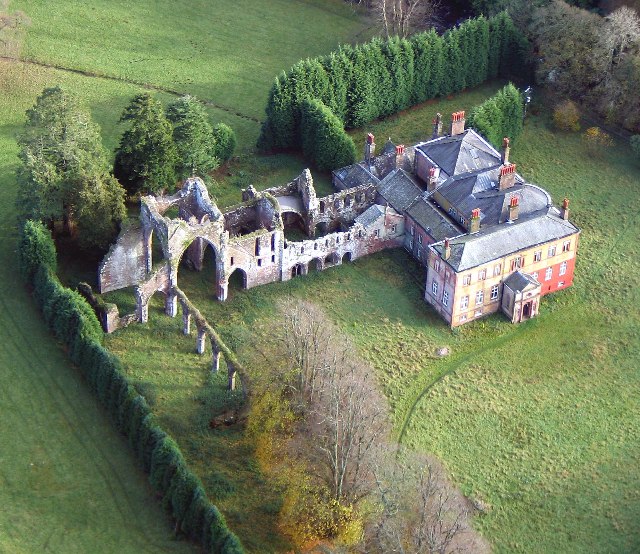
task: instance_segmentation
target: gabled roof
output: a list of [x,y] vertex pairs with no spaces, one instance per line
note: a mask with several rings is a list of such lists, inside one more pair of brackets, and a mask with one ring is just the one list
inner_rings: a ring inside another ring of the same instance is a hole
[[372,226],[380,219],[384,217],[385,213],[385,207],[380,205],[374,204],[357,217],[355,218],[355,222],[361,224],[366,230]]
[[500,164],[501,154],[473,129],[468,129],[458,135],[441,137],[424,143],[416,147],[426,155],[449,176],[481,170]]
[[539,287],[540,283],[531,275],[520,271],[516,271],[504,280],[504,285],[511,289],[512,291],[517,292],[521,292],[525,290],[530,287]]
[[369,183],[378,184],[380,180],[374,175],[362,164],[357,163],[349,166],[346,166],[333,171],[334,175],[340,179],[344,183],[346,188],[351,188]]
[[[556,210],[552,208],[542,215],[536,215],[480,230],[478,233],[464,235],[450,240],[451,255],[446,262],[457,272],[473,268],[514,253],[577,233],[579,229],[570,222],[559,217]],[[444,244],[440,242],[431,246],[441,257],[444,252]]]
[[449,237],[453,237],[458,235],[464,231],[456,225],[445,215],[425,196],[419,196],[406,211],[407,216],[414,221],[437,242]]
[[380,183],[377,188],[379,193],[389,205],[397,211],[402,212],[423,192],[411,175],[402,169],[395,169],[388,174]]
[[508,219],[510,202],[512,197],[517,197],[519,204],[519,217],[541,212],[546,212],[551,205],[551,198],[544,190],[536,186],[525,183],[524,179],[516,173],[514,186],[502,191],[498,190],[498,181],[500,165],[487,170],[482,170],[450,177],[437,188],[437,192],[447,199],[456,209],[458,214],[469,220],[473,209],[480,208],[481,212],[481,225],[495,225]]

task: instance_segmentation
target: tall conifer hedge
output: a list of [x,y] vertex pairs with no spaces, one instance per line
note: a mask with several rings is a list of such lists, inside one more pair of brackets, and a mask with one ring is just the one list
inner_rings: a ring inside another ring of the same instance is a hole
[[514,142],[522,131],[523,127],[524,104],[522,94],[513,84],[509,83],[495,95],[473,109],[469,115],[467,121],[468,126],[473,128],[485,137],[491,144],[497,148],[501,146],[503,138],[508,137]]
[[45,320],[56,336],[68,349],[72,361],[80,367],[88,385],[111,416],[118,429],[127,437],[137,457],[150,477],[151,484],[163,499],[163,505],[175,520],[177,530],[203,546],[206,552],[218,554],[242,554],[244,550],[239,540],[228,528],[223,516],[207,498],[201,483],[188,467],[177,445],[158,424],[144,398],[138,394],[123,371],[119,360],[101,345],[103,331],[93,311],[82,295],[63,286],[55,274],[56,261],[55,247],[49,231],[42,223],[28,220],[22,226],[19,247],[20,268],[26,282],[33,288],[34,298],[42,311]]
[[389,115],[434,97],[451,94],[479,84],[490,78],[521,74],[527,71],[525,60],[527,44],[505,12],[489,19],[482,17],[471,19],[439,36],[433,30],[417,34],[407,39],[394,37],[386,41],[377,38],[354,47],[346,46],[327,56],[298,62],[287,72],[280,73],[273,84],[266,109],[266,117],[257,146],[264,151],[298,148],[302,145],[301,128],[303,102],[307,100],[318,100],[333,111],[346,128],[358,128],[377,118]]

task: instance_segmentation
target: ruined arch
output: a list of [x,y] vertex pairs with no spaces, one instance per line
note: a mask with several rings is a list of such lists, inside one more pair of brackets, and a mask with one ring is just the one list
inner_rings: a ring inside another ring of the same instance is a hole
[[309,263],[309,270],[318,271],[318,272],[323,270],[324,268],[324,262],[322,259],[318,258],[313,258]]
[[349,262],[353,261],[352,260],[352,253],[350,252],[346,252],[342,257],[342,263]]
[[229,293],[233,292],[235,293],[248,288],[248,279],[246,271],[240,267],[236,267],[229,275],[227,279],[228,289]]

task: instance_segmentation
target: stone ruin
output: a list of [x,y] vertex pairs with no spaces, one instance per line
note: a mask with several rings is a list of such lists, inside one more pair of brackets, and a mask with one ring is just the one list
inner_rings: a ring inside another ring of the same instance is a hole
[[[242,277],[243,288],[249,288],[306,274],[311,267],[319,271],[391,246],[401,246],[404,229],[403,216],[388,206],[376,204],[377,190],[373,184],[359,186],[317,199],[310,171],[306,170],[288,185],[257,192],[252,186],[242,192],[243,202],[222,212],[210,198],[203,182],[199,178],[188,179],[179,192],[171,196],[146,196],[141,199],[140,222],[123,230],[101,264],[99,271],[99,292],[104,293],[128,287],[136,287],[136,321],[148,321],[148,302],[157,291],[164,294],[167,315],[177,315],[178,268],[181,262],[201,271],[206,248],[212,248],[215,262],[214,297],[221,301],[227,300],[229,279],[237,271]],[[307,240],[290,241],[285,238],[285,229],[296,227],[307,235]],[[160,245],[154,253],[153,241],[154,235]],[[114,321],[108,331],[118,326]]]

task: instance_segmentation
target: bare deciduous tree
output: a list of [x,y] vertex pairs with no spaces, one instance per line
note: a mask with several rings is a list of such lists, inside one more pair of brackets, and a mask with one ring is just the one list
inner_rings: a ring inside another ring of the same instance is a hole
[[618,63],[622,55],[632,46],[640,43],[640,18],[635,10],[627,6],[622,6],[605,18],[606,22],[605,28],[601,34],[601,38],[610,53],[610,65]]
[[419,30],[428,28],[432,26],[437,15],[440,4],[439,0],[371,0],[371,8],[383,24],[384,31],[387,38],[393,35],[398,35],[402,37],[407,37],[412,30]]

